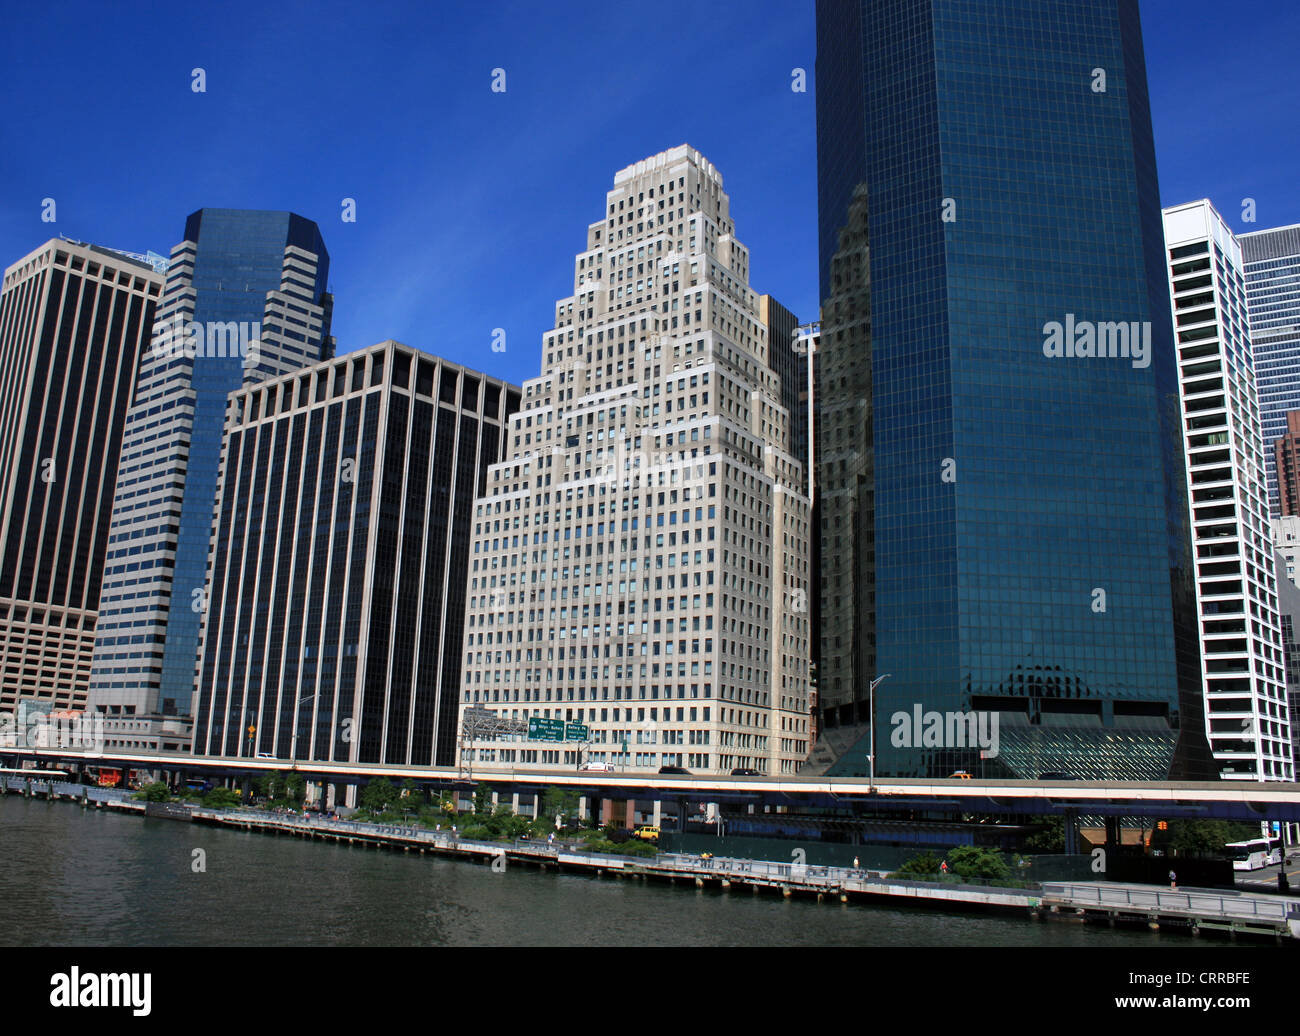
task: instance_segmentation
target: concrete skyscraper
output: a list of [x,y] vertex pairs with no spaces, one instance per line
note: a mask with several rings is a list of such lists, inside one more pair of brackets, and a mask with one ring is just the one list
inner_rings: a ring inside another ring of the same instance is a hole
[[509,740],[475,749],[478,759],[528,768],[588,761],[652,772],[664,764],[715,773],[746,767],[772,774],[793,773],[808,750],[808,506],[802,467],[791,453],[790,423],[756,294],[749,286],[749,253],[737,239],[720,174],[698,151],[682,145],[620,170],[574,264],[574,294],[557,302],[555,328],[544,335],[541,376],[525,383],[522,410],[511,418],[508,457],[490,470],[486,494],[476,505],[467,606],[462,709],[480,707],[522,723],[536,718],[581,723],[590,731],[590,745]]
[[1248,325],[1240,245],[1211,203],[1200,201],[1163,210],[1182,398],[1202,662],[1208,740],[1222,778],[1240,780],[1293,779],[1285,658],[1264,469],[1264,449]]
[[1259,396],[1262,433],[1268,450],[1265,456],[1271,514],[1275,517],[1282,513],[1277,480],[1276,458],[1270,446],[1287,433],[1287,412],[1300,409],[1300,295],[1295,287],[1300,281],[1300,224],[1239,235],[1246,281],[1246,294]]
[[148,346],[163,281],[148,262],[113,250],[60,239],[52,240],[5,270],[0,312],[0,712],[13,712],[21,699],[54,709],[84,708],[89,680],[101,581],[121,442],[140,361]]
[[329,261],[317,224],[291,213],[202,208],[187,219],[183,241],[173,248],[152,342],[141,368],[126,429],[103,580],[101,616],[96,635],[89,704],[109,717],[189,714],[193,695],[200,620],[207,594],[206,571],[227,395],[238,388],[313,364],[333,354],[330,323],[332,301],[326,290]]
[[[873,613],[844,620],[839,669],[823,643],[819,689],[827,722],[849,713],[863,735],[831,768],[837,774],[869,773],[868,693],[874,679],[875,771],[898,776],[943,777],[954,771],[1035,779],[1048,770],[1088,777],[1151,779],[1212,773],[1203,717],[1176,364],[1142,39],[1137,0],[996,0],[818,0],[817,99],[821,298],[855,327],[839,360],[824,311],[819,359],[819,407],[862,413],[851,440],[821,448],[819,488],[828,516],[835,491],[851,495],[862,565],[872,580],[841,602]],[[903,723],[917,711],[1000,723],[998,751],[966,737],[923,738]],[[825,594],[849,585],[824,573]]]

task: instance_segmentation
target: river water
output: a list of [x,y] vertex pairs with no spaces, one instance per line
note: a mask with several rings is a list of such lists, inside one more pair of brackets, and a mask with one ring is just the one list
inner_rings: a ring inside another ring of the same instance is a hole
[[[133,816],[12,795],[0,796],[0,945],[196,946],[200,945],[353,946],[1079,946],[1188,947],[1207,944],[1184,936],[1062,923],[1036,923],[1020,917],[833,903],[760,894],[567,875],[513,865],[499,875],[485,865]],[[206,870],[197,873],[192,862],[202,849]]]

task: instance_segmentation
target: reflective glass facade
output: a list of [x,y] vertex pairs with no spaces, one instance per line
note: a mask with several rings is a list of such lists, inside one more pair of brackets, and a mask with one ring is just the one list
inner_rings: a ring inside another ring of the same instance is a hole
[[128,420],[104,577],[104,609],[97,631],[90,694],[91,704],[113,710],[189,714],[195,684],[199,629],[207,594],[206,566],[228,394],[237,389],[330,357],[333,347],[329,332],[331,301],[326,291],[330,261],[316,224],[290,212],[202,209],[187,218],[184,240],[172,250],[163,300]]
[[[1147,777],[1203,771],[1208,761],[1201,702],[1176,375],[1138,5],[1130,0],[1012,0],[975,4],[953,0],[819,1],[818,6],[819,185],[823,298],[832,297],[831,266],[857,190],[865,191],[871,329],[856,344],[869,351],[870,491],[874,515],[874,623],[874,672],[853,672],[855,699],[864,700],[870,675],[891,674],[876,691],[878,774],[943,777],[953,770],[1025,776],[1008,758],[981,758],[977,748],[896,743],[892,721],[898,712],[979,710],[1046,732],[1060,728],[1058,768],[1095,777],[1118,728],[1148,730]],[[1135,324],[1132,354],[1055,356],[1048,347],[1049,328]],[[831,772],[867,773],[866,742],[859,742]],[[828,384],[818,391],[822,405],[863,403]],[[822,683],[831,675],[824,646]]]
[[194,748],[196,753],[429,766],[455,764],[457,705],[473,503],[504,449],[503,428],[521,403],[518,388],[390,341],[238,393],[232,398],[212,548],[211,598],[203,630]]

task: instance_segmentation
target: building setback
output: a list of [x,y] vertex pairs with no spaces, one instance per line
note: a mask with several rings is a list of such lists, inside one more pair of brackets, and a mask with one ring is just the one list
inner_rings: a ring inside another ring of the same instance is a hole
[[[847,495],[842,515],[872,522],[857,540],[873,585],[849,594],[850,572],[825,573],[824,592],[874,614],[841,621],[839,683],[824,645],[820,685],[823,719],[862,718],[872,679],[883,679],[874,696],[877,774],[943,778],[954,772],[1034,779],[1051,770],[1082,777],[1150,779],[1210,774],[1198,660],[1176,367],[1141,29],[1137,0],[981,4],[960,0],[818,0],[817,100],[821,299],[869,291],[870,338],[856,337],[870,364],[848,377],[829,378],[828,319],[823,315],[821,409],[861,407],[870,459],[853,460],[851,441],[818,487],[829,518],[833,492]],[[941,714],[973,711],[1000,720],[998,752],[962,737],[920,738],[899,723],[918,709]],[[869,275],[835,285],[831,273],[860,214]],[[862,735],[831,768],[838,775],[868,774],[871,740]]]
[[[1262,432],[1265,443],[1270,445],[1287,433],[1287,412],[1300,409],[1300,293],[1295,290],[1300,280],[1300,224],[1239,235],[1246,282],[1246,295],[1260,405]],[[1275,455],[1270,450],[1266,457],[1270,512],[1275,517],[1282,514]]]
[[195,754],[262,755],[305,760],[448,766],[454,763],[463,616],[474,497],[484,488],[488,466],[502,458],[506,420],[519,407],[519,388],[391,341],[235,393],[229,402],[211,554],[212,592],[203,619],[194,745]]
[[102,574],[120,446],[140,359],[147,347],[163,281],[148,262],[108,249],[61,239],[50,241],[5,270],[0,301],[0,712],[13,712],[20,700],[31,700],[57,710],[85,708]]
[[1208,739],[1222,778],[1241,780],[1293,779],[1284,651],[1264,469],[1264,457],[1239,243],[1209,201],[1201,201],[1164,209],[1164,225],[1178,354],[1186,451]]
[[[151,346],[143,360],[126,428],[103,579],[101,617],[96,634],[89,700],[92,709],[134,731],[139,716],[190,715],[201,617],[207,591],[206,566],[227,396],[234,390],[310,365],[333,354],[333,341],[329,334],[332,301],[326,292],[329,259],[316,224],[289,212],[201,209],[188,217],[183,241],[173,248]],[[151,737],[136,739],[146,747]]]
[[749,253],[736,238],[720,174],[697,150],[680,145],[617,172],[601,218],[588,227],[586,247],[574,260],[574,294],[557,302],[555,328],[544,335],[542,375],[525,383],[523,409],[512,420],[507,459],[490,470],[486,494],[477,502],[467,607],[462,709],[479,707],[520,723],[537,718],[582,723],[592,735],[587,746],[520,740],[471,749],[476,760],[525,768],[592,762],[647,772],[668,764],[716,774],[737,767],[793,774],[808,748],[808,508],[802,467],[791,454],[790,415],[781,402],[781,380],[768,364],[770,343],[749,278]]

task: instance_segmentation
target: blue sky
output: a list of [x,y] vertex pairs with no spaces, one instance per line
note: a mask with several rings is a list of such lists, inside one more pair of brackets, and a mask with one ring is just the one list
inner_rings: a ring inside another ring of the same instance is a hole
[[[722,171],[740,238],[752,249],[752,285],[775,295],[805,320],[817,315],[813,0],[705,0],[435,3],[80,3],[9,5],[0,37],[0,266],[6,266],[58,233],[127,250],[167,252],[180,239],[186,214],[202,206],[290,209],[319,222],[331,253],[340,352],[391,337],[518,382],[538,372],[542,332],[552,324],[554,301],[572,290],[572,262],[618,168],[685,141],[700,149]],[[1210,197],[1237,230],[1300,223],[1300,87],[1295,72],[1300,5],[1264,0],[1145,0],[1141,2],[1163,203]],[[1258,224],[1241,224],[1242,198],[1256,199]],[[809,72],[808,93],[790,91],[792,68]],[[56,199],[57,223],[40,222],[45,197]],[[356,199],[357,222],[341,222],[343,198]],[[492,331],[506,328],[507,352],[491,352]],[[506,71],[506,93],[491,92],[492,69]],[[190,89],[195,66],[206,70],[206,93]]]

